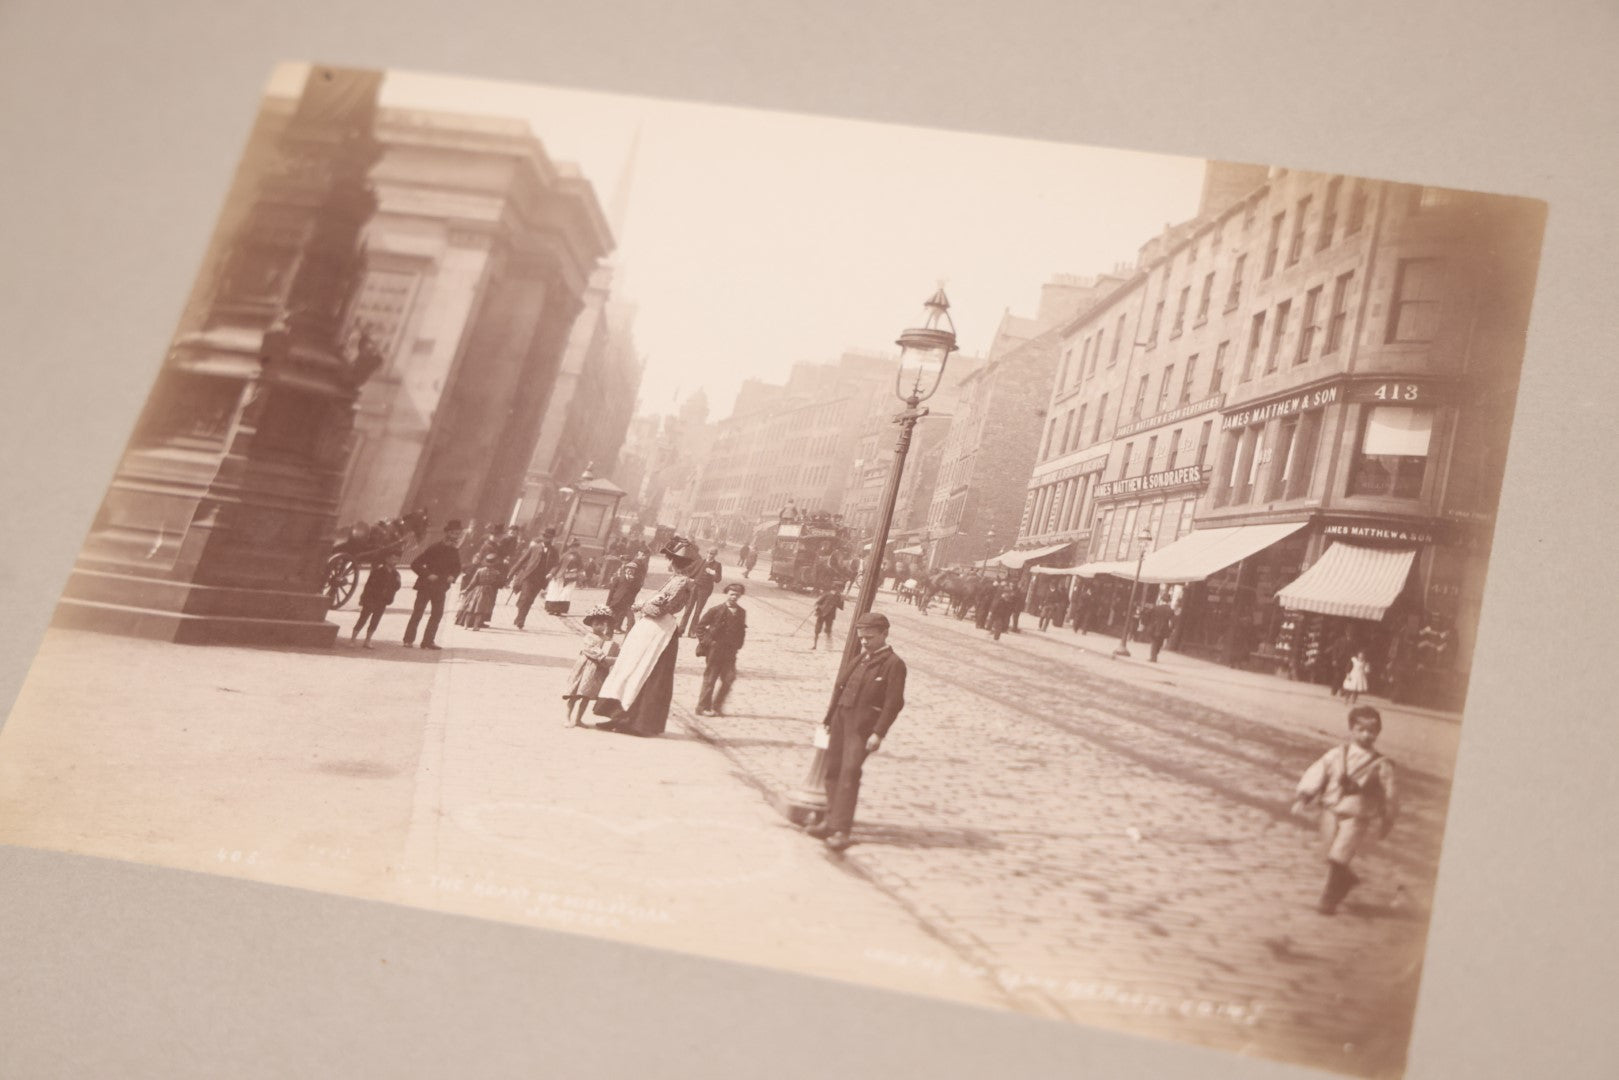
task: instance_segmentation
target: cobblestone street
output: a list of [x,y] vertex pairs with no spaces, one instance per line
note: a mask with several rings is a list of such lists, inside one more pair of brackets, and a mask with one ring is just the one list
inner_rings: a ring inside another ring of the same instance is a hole
[[837,857],[795,831],[777,811],[804,776],[839,654],[809,650],[808,599],[755,579],[749,582],[750,633],[725,717],[692,716],[702,662],[683,644],[670,733],[652,742],[562,728],[558,693],[577,647],[577,621],[535,616],[527,633],[511,630],[509,606],[480,634],[447,625],[438,657],[395,645],[405,612],[390,611],[372,653],[342,642],[331,653],[185,647],[54,630],[0,740],[0,840],[227,874],[677,949],[1374,1075],[1398,1073],[1417,982],[1456,730],[1455,718],[1388,709],[1385,749],[1400,762],[1404,812],[1394,835],[1363,862],[1363,884],[1336,920],[1313,912],[1323,870],[1312,825],[1286,814],[1295,778],[1341,731],[1342,707],[1319,690],[1165,655],[1163,665],[1108,658],[1109,639],[1025,628],[994,643],[969,623],[880,599],[911,672],[905,712],[867,771],[852,849]]
[[[879,601],[895,623],[890,640],[911,667],[907,708],[881,752],[868,763],[855,839],[844,861],[950,942],[959,962],[939,980],[978,971],[1007,989],[1030,1011],[1319,1063],[1337,1060],[1346,1071],[1396,1072],[1407,1033],[1386,1019],[1406,1014],[1414,997],[1448,784],[1442,776],[1404,768],[1405,815],[1395,833],[1365,861],[1365,884],[1337,920],[1313,912],[1321,875],[1313,825],[1288,816],[1292,784],[1338,732],[1318,733],[1309,721],[1344,712],[1323,690],[1229,672],[1166,655],[1162,667],[1109,660],[1112,640],[1029,630],[992,642],[968,622]],[[766,587],[749,596],[755,633],[727,716],[693,720],[779,802],[804,775],[815,714],[829,691],[837,654],[808,651],[808,630],[791,631],[809,601]],[[1418,760],[1442,757],[1455,725],[1418,718],[1439,748],[1406,744]],[[1261,721],[1229,710],[1244,695],[1280,715]],[[895,964],[918,963],[891,950],[878,951]]]

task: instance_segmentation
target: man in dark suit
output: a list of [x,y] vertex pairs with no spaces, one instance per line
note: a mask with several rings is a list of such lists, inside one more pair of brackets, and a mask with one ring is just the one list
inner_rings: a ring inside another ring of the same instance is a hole
[[1147,633],[1150,643],[1150,662],[1157,662],[1162,647],[1173,631],[1175,612],[1165,597],[1161,597],[1157,603],[1147,613],[1145,619]]
[[835,852],[848,847],[865,757],[876,752],[903,707],[907,667],[887,644],[888,620],[881,614],[868,612],[857,619],[854,626],[862,649],[839,674],[833,703],[824,722],[829,734],[826,762],[827,815],[825,821],[808,830],[809,834],[823,840]]
[[746,629],[746,612],[738,602],[746,587],[737,581],[727,585],[724,591],[724,603],[706,612],[699,621],[696,629],[700,650],[707,657],[696,714],[722,716],[722,707],[736,676],[736,656],[745,641]]
[[407,624],[403,640],[407,647],[414,644],[418,625],[424,612],[430,610],[422,638],[422,649],[436,650],[440,648],[434,641],[442,617],[447,591],[461,570],[458,546],[461,540],[461,521],[451,520],[445,524],[444,538],[420,552],[410,567],[416,575],[415,585],[416,597],[412,613]]
[[709,552],[707,557],[695,574],[692,594],[679,633],[693,636],[697,634],[696,626],[715,587],[722,578],[722,566],[718,559],[718,549]]
[[517,611],[515,626],[520,629],[524,628],[527,617],[537,597],[544,588],[557,560],[557,555],[553,540],[555,529],[546,528],[540,539],[533,541],[518,559],[511,570],[510,585],[517,590]]

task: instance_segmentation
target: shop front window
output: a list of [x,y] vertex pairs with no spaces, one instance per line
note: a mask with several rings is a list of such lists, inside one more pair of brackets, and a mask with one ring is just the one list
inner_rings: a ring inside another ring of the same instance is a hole
[[1432,433],[1433,411],[1429,409],[1379,406],[1367,411],[1349,480],[1348,494],[1414,499],[1420,497],[1426,473]]

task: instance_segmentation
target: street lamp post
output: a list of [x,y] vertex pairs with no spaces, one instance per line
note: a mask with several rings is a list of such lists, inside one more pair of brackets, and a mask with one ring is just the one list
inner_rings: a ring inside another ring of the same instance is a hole
[[[895,342],[901,347],[900,367],[896,375],[895,394],[906,406],[891,419],[899,428],[892,465],[881,501],[876,530],[866,560],[854,608],[849,620],[839,672],[848,666],[860,647],[854,623],[872,607],[899,492],[902,471],[917,422],[929,413],[922,403],[932,397],[939,387],[951,352],[956,351],[956,332],[948,312],[949,303],[942,286],[926,302],[922,325],[905,330]],[[804,782],[789,797],[788,817],[801,825],[824,815],[827,806],[826,779],[826,748],[817,746]],[[836,702],[836,687],[828,711]]]
[[1151,530],[1145,527],[1135,536],[1139,546],[1138,563],[1125,613],[1124,624],[1119,645],[1111,656],[1127,658],[1131,655],[1127,646],[1135,608],[1137,591],[1139,586],[1142,568],[1147,548],[1153,538]]
[[980,561],[979,568],[983,569],[987,567],[987,561],[990,555],[994,553],[995,539],[995,532],[992,527],[987,530],[985,537],[985,552],[983,557]]

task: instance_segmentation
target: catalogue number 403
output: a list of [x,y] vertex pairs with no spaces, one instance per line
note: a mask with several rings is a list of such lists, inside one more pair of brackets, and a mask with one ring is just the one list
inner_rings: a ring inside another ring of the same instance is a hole
[[1420,399],[1421,393],[1420,384],[1391,382],[1379,384],[1373,392],[1372,396],[1381,401],[1415,401]]

